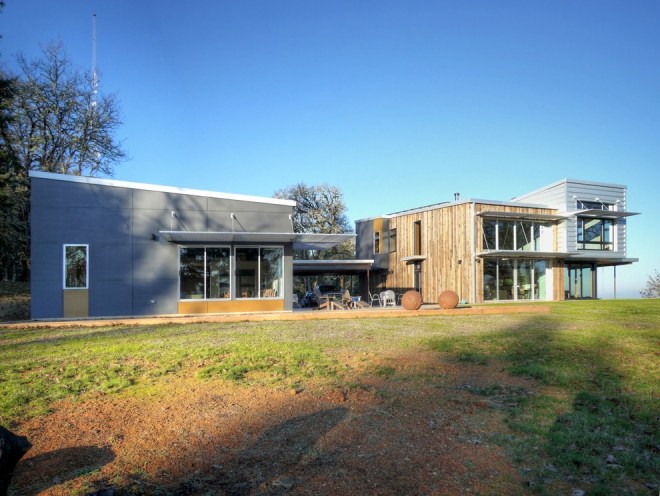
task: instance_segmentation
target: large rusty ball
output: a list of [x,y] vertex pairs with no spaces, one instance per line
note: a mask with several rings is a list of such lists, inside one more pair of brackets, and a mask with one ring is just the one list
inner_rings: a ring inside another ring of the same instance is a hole
[[459,298],[456,292],[449,290],[445,290],[439,295],[438,302],[439,306],[443,309],[453,309],[457,307],[459,302]]
[[419,292],[412,290],[408,290],[410,291],[405,292],[401,299],[401,303],[403,307],[407,310],[418,310],[421,306],[423,302],[421,294]]

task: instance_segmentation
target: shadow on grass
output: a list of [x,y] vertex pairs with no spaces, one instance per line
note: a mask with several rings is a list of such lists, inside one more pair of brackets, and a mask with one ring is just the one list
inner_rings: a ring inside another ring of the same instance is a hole
[[255,494],[285,494],[303,481],[291,477],[297,467],[311,464],[328,465],[333,463],[332,455],[320,452],[316,446],[320,438],[346,419],[348,411],[346,408],[338,407],[291,419],[265,430],[254,443],[240,451],[237,456],[217,470],[215,474],[198,479],[193,478],[167,487],[165,493],[170,494],[221,494],[232,496]]
[[[640,494],[657,489],[659,475],[658,452],[660,445],[657,428],[658,400],[649,393],[657,379],[649,376],[650,385],[639,384],[631,374],[630,361],[637,359],[631,349],[626,349],[627,341],[634,340],[642,347],[657,324],[657,319],[642,319],[635,326],[609,325],[606,315],[586,323],[581,329],[565,327],[567,320],[544,315],[525,318],[512,326],[481,332],[477,335],[440,338],[430,342],[432,348],[452,355],[458,362],[485,363],[489,360],[503,361],[508,373],[533,379],[544,386],[513,408],[508,410],[507,423],[517,434],[506,442],[515,461],[522,466],[535,465],[534,471],[525,475],[530,485],[543,493],[553,493],[548,489],[557,483],[568,483],[586,489],[589,494]],[[642,361],[638,366],[644,368],[649,366]]]
[[115,455],[110,447],[82,446],[83,447],[64,448],[22,459],[19,463],[14,473],[16,479],[20,478],[30,483],[22,486],[20,491],[15,487],[10,487],[10,495],[21,496],[36,495],[48,489],[84,475],[96,472],[115,459]]

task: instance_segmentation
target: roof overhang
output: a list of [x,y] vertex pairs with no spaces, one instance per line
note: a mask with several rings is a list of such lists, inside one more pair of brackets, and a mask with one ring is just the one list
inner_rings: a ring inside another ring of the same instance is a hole
[[294,275],[333,273],[356,273],[369,271],[372,267],[374,260],[293,260],[293,269]]
[[608,219],[618,219],[641,214],[637,212],[619,211],[614,211],[595,209],[588,209],[586,210],[581,210],[572,212],[572,215],[583,217],[595,218]]
[[640,261],[636,258],[626,258],[618,256],[615,254],[611,255],[604,253],[583,252],[585,253],[570,253],[566,260],[568,262],[588,262],[595,263],[601,267],[608,266],[627,265]]
[[327,234],[305,233],[281,233],[259,232],[201,232],[179,231],[159,231],[159,235],[166,241],[179,244],[242,243],[292,243],[295,250],[327,250],[344,242],[355,239],[356,234]]
[[554,221],[561,220],[567,217],[563,214],[554,214],[532,213],[524,212],[526,213],[505,211],[483,211],[476,214],[485,218],[498,218],[502,219],[525,220]]

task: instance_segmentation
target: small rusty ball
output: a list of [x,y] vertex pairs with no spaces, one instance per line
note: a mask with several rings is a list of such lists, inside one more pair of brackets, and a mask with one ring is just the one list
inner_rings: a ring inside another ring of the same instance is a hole
[[438,301],[439,306],[443,309],[453,309],[457,307],[459,302],[459,298],[456,292],[449,290],[447,290],[442,292],[439,296]]
[[421,306],[423,302],[421,294],[419,292],[412,290],[408,290],[410,291],[405,292],[401,299],[401,303],[403,307],[407,310],[418,310]]

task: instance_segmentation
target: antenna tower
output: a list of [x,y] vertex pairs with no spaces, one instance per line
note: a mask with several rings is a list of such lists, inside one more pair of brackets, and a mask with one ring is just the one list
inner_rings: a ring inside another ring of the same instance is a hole
[[98,77],[96,67],[96,14],[94,13],[92,17],[92,109],[95,110],[97,104],[98,84]]

